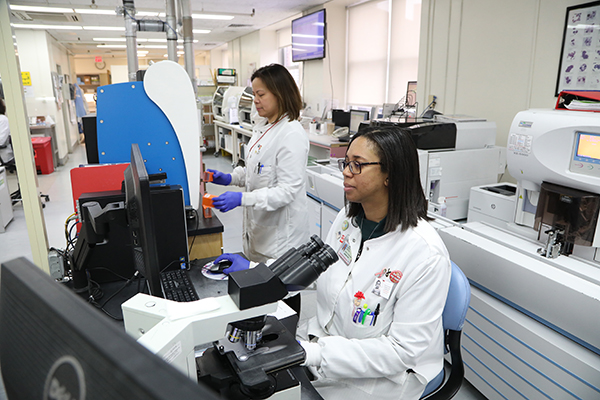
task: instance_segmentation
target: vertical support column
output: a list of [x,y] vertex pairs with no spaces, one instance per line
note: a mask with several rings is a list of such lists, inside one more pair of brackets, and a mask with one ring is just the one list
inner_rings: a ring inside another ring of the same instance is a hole
[[13,41],[13,35],[10,23],[9,10],[7,1],[0,0],[0,74],[3,78],[3,84],[7,107],[7,116],[9,120],[13,147],[18,173],[19,181],[27,227],[34,263],[49,274],[48,249],[48,242],[46,228],[40,198],[38,194],[36,170],[34,160],[27,114],[23,98],[20,69]]

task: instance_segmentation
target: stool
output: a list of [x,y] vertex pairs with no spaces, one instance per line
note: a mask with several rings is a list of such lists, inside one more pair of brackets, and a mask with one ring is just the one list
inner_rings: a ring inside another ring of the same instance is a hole
[[49,174],[54,172],[54,167],[51,142],[52,138],[50,137],[31,137],[32,143],[36,155],[35,157],[36,169],[43,174]]

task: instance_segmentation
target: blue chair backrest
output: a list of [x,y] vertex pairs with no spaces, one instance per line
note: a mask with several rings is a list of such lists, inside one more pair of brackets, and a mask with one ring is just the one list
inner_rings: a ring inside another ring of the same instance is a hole
[[467,278],[457,265],[453,262],[451,262],[452,268],[451,279],[447,298],[443,313],[443,327],[445,332],[447,329],[458,331],[462,330],[464,324],[470,301],[471,294],[470,285]]

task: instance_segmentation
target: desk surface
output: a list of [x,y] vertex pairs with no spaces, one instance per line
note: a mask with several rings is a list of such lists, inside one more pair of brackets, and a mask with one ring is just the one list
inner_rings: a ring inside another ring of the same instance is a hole
[[187,225],[188,237],[199,235],[203,235],[215,233],[221,233],[225,231],[223,225],[217,216],[213,213],[212,218],[204,218],[199,211],[196,218],[190,219],[187,220]]

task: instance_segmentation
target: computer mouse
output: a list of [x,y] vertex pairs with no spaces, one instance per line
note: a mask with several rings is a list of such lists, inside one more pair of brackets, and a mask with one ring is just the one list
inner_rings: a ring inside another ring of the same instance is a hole
[[224,260],[221,260],[217,263],[213,263],[213,265],[208,270],[212,273],[221,273],[232,265],[232,261],[226,259],[222,259]]

